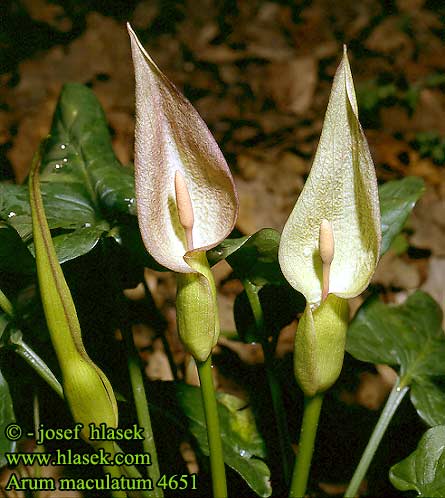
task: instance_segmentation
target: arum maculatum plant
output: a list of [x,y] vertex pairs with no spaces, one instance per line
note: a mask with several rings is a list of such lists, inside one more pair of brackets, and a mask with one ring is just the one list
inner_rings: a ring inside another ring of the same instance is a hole
[[211,369],[211,351],[218,339],[219,327],[215,285],[205,252],[216,246],[229,235],[235,224],[238,208],[238,200],[233,180],[223,155],[207,127],[195,109],[165,76],[144,49],[133,30],[128,26],[131,42],[136,84],[135,171],[135,180],[138,222],[145,247],[156,261],[177,274],[177,318],[179,335],[197,363],[200,380],[207,427],[214,497],[221,498],[227,496],[225,473],[216,402]]
[[307,304],[299,323],[295,339],[294,368],[296,379],[305,394],[305,406],[298,453],[291,488],[291,497],[301,497],[305,494],[315,438],[324,392],[336,381],[342,368],[349,314],[347,300],[360,294],[367,286],[375,270],[380,252],[381,230],[378,191],[374,167],[365,137],[358,119],[358,110],[352,77],[345,48],[343,57],[336,73],[319,144],[307,182],[283,230],[279,250],[279,262],[284,275],[291,285],[305,296]]
[[[116,428],[118,424],[118,415],[116,399],[111,385],[107,377],[89,357],[83,345],[80,327],[72,297],[56,255],[44,209],[40,188],[39,173],[41,155],[40,150],[35,156],[29,176],[29,191],[37,272],[41,297],[49,332],[62,374],[63,395],[67,401],[75,422],[83,423],[82,436],[88,441],[89,425],[93,424],[97,427],[103,424],[110,428]],[[92,445],[97,449],[101,448],[110,455],[114,455],[116,451],[113,441],[98,441]],[[118,467],[111,465],[104,468],[110,475],[119,479],[121,475]],[[122,491],[113,491],[113,498],[125,498],[126,493]]]

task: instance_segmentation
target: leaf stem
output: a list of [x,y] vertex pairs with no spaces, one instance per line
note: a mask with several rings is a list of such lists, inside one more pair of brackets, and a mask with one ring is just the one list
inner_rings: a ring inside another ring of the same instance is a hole
[[13,307],[10,301],[6,296],[0,288],[0,307],[9,317],[13,317],[14,312],[13,311]]
[[314,447],[315,441],[324,393],[319,393],[312,397],[306,396],[305,399],[304,411],[299,443],[298,452],[296,459],[290,491],[290,498],[301,498],[305,496]]
[[[62,399],[64,398],[62,386],[61,385],[51,370],[35,351],[24,342],[22,338],[22,332],[16,329],[10,336],[9,341],[16,353],[24,359],[53,389]],[[13,307],[10,301],[0,289],[0,306],[7,315],[12,318],[14,315]]]
[[356,495],[360,485],[365,476],[371,462],[375,454],[385,432],[394,414],[410,387],[406,385],[398,378],[388,398],[384,408],[376,425],[359,463],[344,496],[346,498],[352,498]]
[[203,403],[208,437],[210,461],[212,479],[213,495],[214,498],[227,498],[227,488],[224,461],[217,406],[212,373],[212,358],[210,354],[206,361],[197,363],[198,372],[201,386],[201,392]]
[[291,476],[291,462],[289,457],[291,454],[291,443],[286,414],[282,398],[281,387],[276,375],[273,363],[273,350],[267,339],[265,328],[263,311],[259,296],[259,288],[251,283],[248,279],[243,279],[243,285],[247,296],[254,316],[256,327],[259,333],[264,354],[266,374],[269,386],[278,435],[279,444],[281,456],[282,471],[286,485],[289,484]]
[[25,360],[58,395],[60,398],[64,399],[63,389],[60,383],[51,370],[35,351],[30,347],[21,339],[17,341],[11,339],[10,341],[13,346],[14,351]]
[[144,429],[143,433],[144,439],[142,445],[145,452],[150,454],[151,458],[151,465],[147,467],[147,474],[153,481],[154,487],[153,491],[150,495],[156,498],[163,498],[164,494],[162,488],[157,487],[156,484],[160,477],[160,473],[156,448],[152,428],[151,420],[148,405],[141,369],[140,359],[136,351],[131,330],[125,327],[124,335],[127,347],[128,363],[129,374],[132,388],[138,421],[140,426]]

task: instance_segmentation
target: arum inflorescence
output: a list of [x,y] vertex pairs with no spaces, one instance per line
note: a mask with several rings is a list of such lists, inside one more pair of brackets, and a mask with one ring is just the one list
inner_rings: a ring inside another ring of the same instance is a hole
[[[179,330],[182,339],[197,360],[204,361],[208,356],[217,339],[218,331],[214,285],[205,255],[207,250],[217,245],[228,236],[235,224],[238,207],[238,200],[232,176],[222,153],[204,122],[193,107],[160,70],[142,46],[129,25],[136,84],[135,174],[138,220],[145,248],[158,262],[178,274],[178,305]],[[192,325],[187,317],[195,313],[203,317]]]
[[305,491],[323,394],[337,379],[342,367],[349,314],[347,300],[360,294],[367,286],[375,270],[380,251],[381,236],[379,203],[376,176],[371,156],[358,117],[358,110],[352,78],[345,48],[342,60],[336,72],[320,140],[310,174],[303,190],[283,230],[279,251],[279,262],[284,275],[291,285],[306,297],[307,303],[304,313],[299,322],[295,340],[294,369],[296,379],[306,396],[306,404],[300,443],[300,448],[291,489],[291,496],[303,496]]
[[[307,306],[297,334],[297,342],[307,342],[306,347],[296,347],[295,364],[297,379],[305,392],[311,395],[324,390],[336,380],[340,371],[343,358],[347,316],[347,307],[344,300],[358,295],[366,288],[374,272],[379,257],[381,236],[379,204],[375,171],[367,143],[358,119],[358,110],[351,72],[345,50],[342,60],[336,72],[320,141],[310,173],[304,188],[284,228],[279,249],[279,260],[283,273],[292,286],[304,294],[307,300]],[[327,369],[321,357],[332,362],[332,369]],[[317,327],[317,321],[326,322],[326,326]],[[302,374],[304,370],[311,383],[307,383]],[[332,357],[332,348],[337,352],[335,362]],[[332,329],[337,329],[337,339]],[[314,360],[308,367],[309,358]]]
[[205,252],[222,242],[233,229],[238,211],[238,200],[230,170],[219,148],[202,119],[193,107],[160,70],[145,50],[129,25],[136,84],[135,171],[138,222],[146,249],[159,263],[177,273],[177,318],[180,337],[197,362],[201,383],[208,434],[214,493],[216,498],[222,498],[227,495],[216,402],[211,372],[211,350],[218,340],[219,330],[215,285]]

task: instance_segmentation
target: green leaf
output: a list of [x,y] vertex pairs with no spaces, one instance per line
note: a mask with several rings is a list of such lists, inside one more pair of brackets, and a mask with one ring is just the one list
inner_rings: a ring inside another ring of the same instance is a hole
[[[109,230],[109,221],[115,222],[118,216],[135,215],[134,182],[132,169],[121,166],[114,154],[106,120],[101,106],[91,90],[83,85],[69,84],[63,87],[54,116],[50,136],[45,145],[42,160],[41,187],[44,206],[50,229],[75,230],[70,234],[64,233],[55,237],[54,242],[60,262],[68,261],[86,253],[94,247],[104,232]],[[28,190],[25,185],[4,184],[0,185],[0,218],[15,229],[26,242],[30,239],[32,229]]]
[[[42,195],[50,229],[76,229],[88,224],[93,224],[98,221],[98,217],[88,199],[81,185],[69,184],[63,185],[46,184],[42,186]],[[25,241],[31,237],[32,227],[29,197],[27,186],[23,185],[0,184],[0,196],[1,200],[0,211],[0,217],[15,229]]]
[[96,245],[100,239],[103,233],[107,231],[109,227],[105,221],[92,226],[85,226],[70,233],[59,235],[53,238],[54,247],[60,264],[90,252]]
[[10,318],[4,311],[0,309],[0,347],[4,345],[5,339],[6,341],[9,335],[10,334],[5,334],[7,328],[10,323],[11,319]]
[[428,424],[445,423],[445,410],[441,409],[444,405],[445,393],[439,391],[435,382],[445,375],[445,337],[441,328],[442,312],[438,304],[426,293],[418,291],[413,294],[400,306],[385,305],[373,296],[363,304],[349,327],[347,337],[346,350],[356,358],[363,361],[386,364],[400,367],[401,384],[411,385],[411,399],[419,415]]
[[382,242],[380,254],[383,255],[389,248],[392,241],[402,229],[405,222],[417,201],[423,194],[425,190],[424,180],[418,177],[406,177],[405,179],[390,181],[379,187],[379,194],[381,214],[382,238]]
[[432,381],[420,379],[418,381],[412,384],[410,395],[412,401],[422,419],[431,427],[442,424],[445,419],[445,394],[444,389],[437,385]]
[[63,87],[55,112],[49,138],[43,155],[41,179],[42,183],[51,182],[59,185],[68,184],[78,185],[85,193],[90,203],[98,213],[103,209],[121,212],[127,214],[135,214],[134,185],[132,170],[121,165],[114,154],[105,115],[94,93],[87,87],[81,84],[71,83]]
[[[55,236],[52,239],[59,263],[61,264],[65,262],[86,254],[94,248],[100,239],[103,233],[109,229],[109,225],[104,221],[92,226],[88,224],[72,232],[67,233]],[[34,245],[30,244],[29,249],[34,256],[35,252]]]
[[16,443],[6,438],[5,433],[5,428],[11,423],[15,422],[15,418],[12,401],[8,385],[0,370],[0,468],[7,464],[4,455],[5,452],[11,452],[15,451]]
[[[264,443],[256,427],[251,410],[247,409],[243,401],[229,394],[218,394],[218,410],[225,463],[241,475],[250,487],[261,497],[267,497],[271,495],[270,472],[266,464],[263,460],[266,456]],[[202,403],[200,389],[180,383],[177,392],[178,400],[189,421],[189,427],[204,454],[209,455],[209,451],[204,413]]]
[[438,498],[445,496],[445,425],[440,425],[427,430],[421,439],[417,448],[412,454],[402,461],[392,467],[390,471],[390,479],[393,485],[398,489],[402,491],[408,491],[413,490],[417,491],[419,497]]
[[210,249],[207,253],[207,257],[210,265],[213,266],[219,262],[225,259],[244,245],[246,241],[248,241],[251,236],[243,236],[245,237],[230,239],[232,238],[227,238],[214,248]]
[[207,253],[211,265],[215,264],[222,259],[226,259],[241,279],[247,279],[256,286],[261,287],[269,283],[277,285],[287,283],[282,274],[278,261],[278,250],[280,239],[279,233],[275,229],[265,228],[252,235],[236,239],[227,239]]

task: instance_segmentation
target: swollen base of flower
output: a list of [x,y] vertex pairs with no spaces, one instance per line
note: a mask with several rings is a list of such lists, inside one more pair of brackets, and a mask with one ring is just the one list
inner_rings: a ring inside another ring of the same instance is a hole
[[334,384],[340,374],[343,362],[349,314],[347,301],[334,295],[328,295],[326,299],[314,312],[307,303],[305,311],[299,322],[295,340],[294,371],[297,381],[306,396],[312,396],[325,391]]
[[108,427],[116,428],[118,424],[117,407],[112,388],[107,378],[99,368],[92,364],[87,362],[79,356],[78,358],[72,359],[67,363],[62,365],[63,385],[63,390],[71,411],[74,420],[83,424],[82,436],[87,442],[92,443],[89,439],[89,424],[93,424],[98,427],[103,423]]
[[215,283],[204,251],[194,251],[186,254],[184,258],[187,262],[197,273],[177,273],[177,294],[176,299],[177,321],[179,336],[196,361],[202,362],[206,361],[217,342],[219,334],[219,324]]

